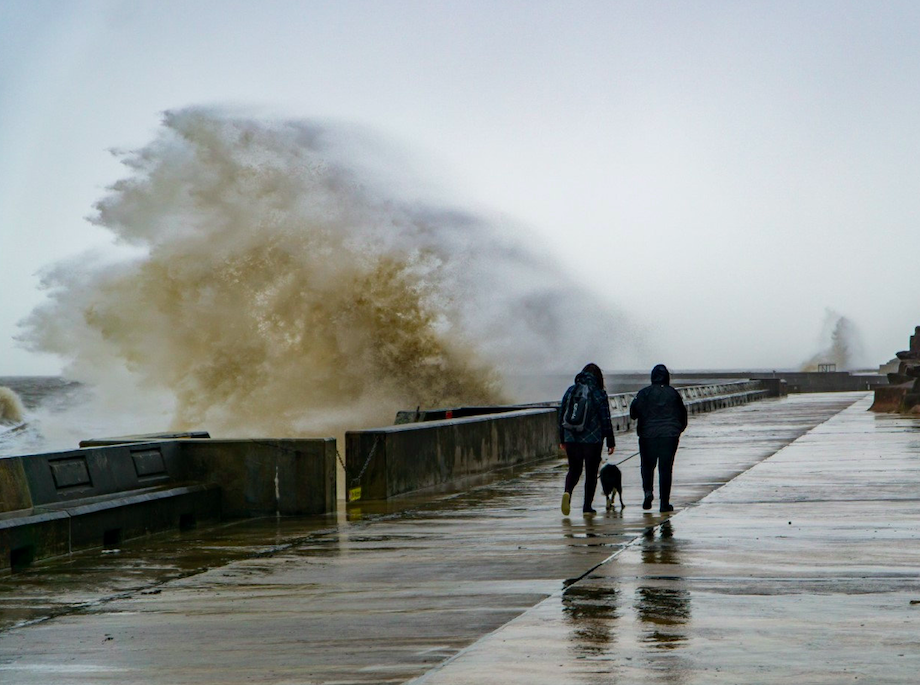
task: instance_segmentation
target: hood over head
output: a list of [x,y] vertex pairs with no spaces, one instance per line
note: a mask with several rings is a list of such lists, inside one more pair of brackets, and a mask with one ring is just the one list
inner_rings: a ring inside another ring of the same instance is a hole
[[575,383],[583,383],[588,385],[592,387],[598,386],[596,377],[591,372],[582,371],[576,375],[575,379]]
[[651,383],[657,385],[670,385],[670,375],[668,370],[664,364],[658,364],[651,370]]

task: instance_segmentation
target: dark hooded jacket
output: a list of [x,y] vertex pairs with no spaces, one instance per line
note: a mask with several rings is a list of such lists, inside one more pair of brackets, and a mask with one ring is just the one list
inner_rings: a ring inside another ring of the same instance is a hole
[[607,393],[599,387],[595,376],[589,372],[580,372],[575,378],[575,383],[586,383],[590,389],[589,410],[583,431],[577,432],[571,431],[562,427],[564,409],[567,404],[569,396],[575,389],[575,385],[570,386],[564,396],[558,410],[558,417],[559,439],[560,443],[602,443],[606,437],[608,448],[615,446],[615,441],[611,418]]
[[668,370],[664,365],[659,364],[654,367],[651,373],[651,385],[639,391],[630,406],[630,417],[638,422],[637,433],[640,438],[669,438],[678,437],[687,428],[687,411],[680,394],[669,385],[670,377]]

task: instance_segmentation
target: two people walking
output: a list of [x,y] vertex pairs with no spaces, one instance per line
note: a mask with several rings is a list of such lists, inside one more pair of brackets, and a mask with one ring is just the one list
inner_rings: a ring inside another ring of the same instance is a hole
[[[612,455],[615,449],[615,439],[610,416],[608,399],[601,370],[595,363],[586,365],[566,392],[560,405],[558,416],[560,446],[567,454],[568,466],[561,508],[564,515],[569,516],[572,495],[584,469],[585,475],[583,513],[590,516],[597,512],[592,507],[601,460],[603,441],[607,442],[607,454]],[[637,421],[643,489],[644,493],[643,509],[650,509],[654,496],[654,472],[657,466],[659,476],[660,512],[673,512],[670,497],[673,463],[680,435],[687,426],[687,413],[680,394],[670,386],[670,376],[666,366],[659,364],[651,372],[651,384],[639,391],[630,406],[630,416]],[[580,401],[585,415],[578,415]]]

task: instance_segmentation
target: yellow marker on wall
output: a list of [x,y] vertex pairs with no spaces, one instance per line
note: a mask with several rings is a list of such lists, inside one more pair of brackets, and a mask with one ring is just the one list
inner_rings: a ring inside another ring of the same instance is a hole
[[352,502],[361,499],[362,490],[360,486],[349,489],[348,496],[348,501]]

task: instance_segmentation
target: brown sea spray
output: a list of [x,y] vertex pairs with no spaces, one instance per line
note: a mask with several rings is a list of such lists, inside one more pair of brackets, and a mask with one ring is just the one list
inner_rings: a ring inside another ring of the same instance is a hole
[[146,396],[157,412],[170,414],[171,429],[206,428],[219,435],[307,435],[390,422],[397,409],[509,401],[500,378],[507,369],[567,368],[604,355],[620,341],[621,321],[605,305],[560,275],[551,261],[525,246],[524,240],[471,213],[410,198],[360,159],[361,136],[335,127],[300,121],[268,121],[197,108],[166,113],[154,141],[121,157],[129,172],[96,205],[91,221],[134,250],[117,262],[82,260],[56,266],[45,275],[49,299],[25,320],[23,338],[32,349],[54,353],[67,360],[67,375],[99,388],[98,393],[130,403]]

